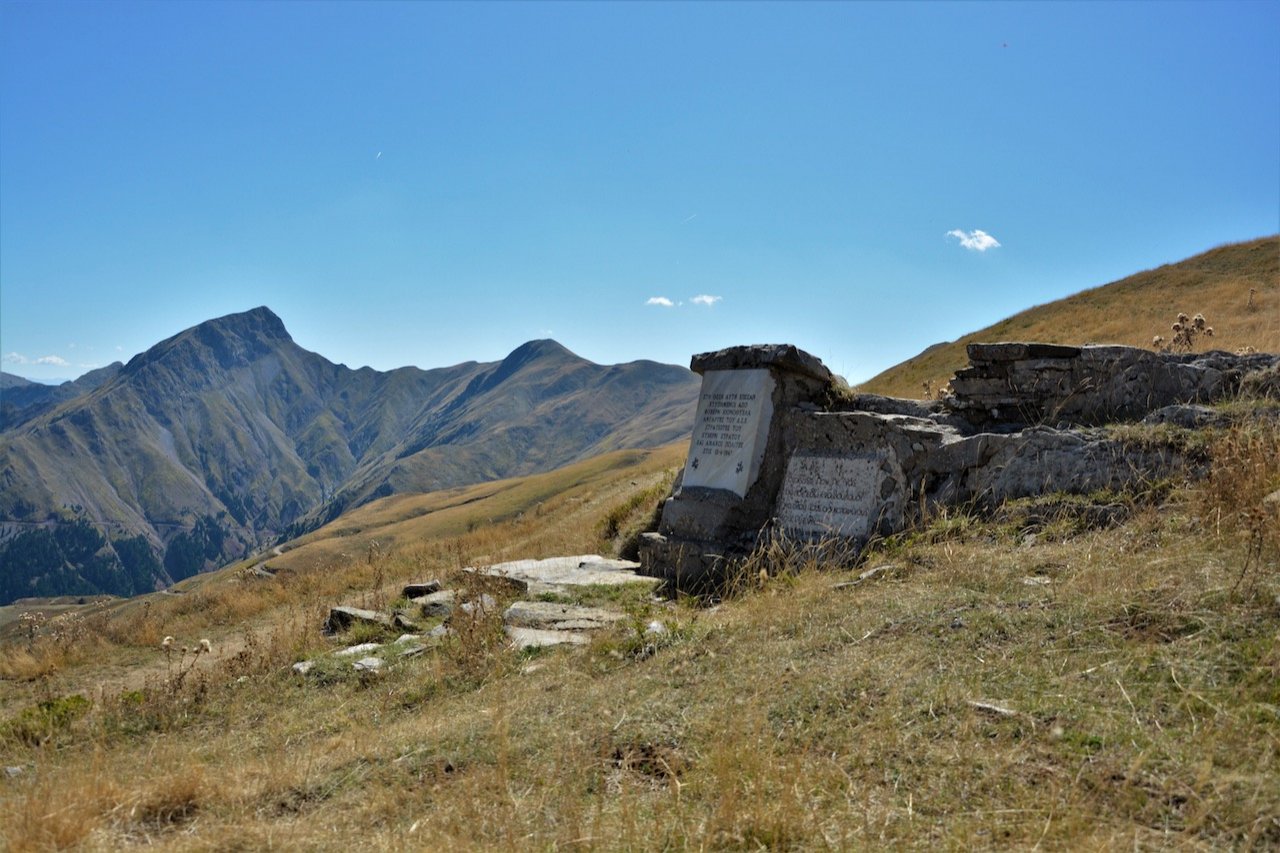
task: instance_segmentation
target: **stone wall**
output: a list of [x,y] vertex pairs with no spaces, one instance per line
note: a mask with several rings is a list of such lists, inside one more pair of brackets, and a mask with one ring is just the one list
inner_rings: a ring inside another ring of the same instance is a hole
[[1158,353],[1125,346],[1069,346],[1029,343],[969,344],[970,366],[955,373],[947,407],[975,425],[1026,424],[1095,424],[1136,419],[1165,406],[1216,400],[1235,392],[1245,374],[1274,365],[1276,356],[1265,354],[1238,356],[1219,351],[1200,354]]
[[898,532],[933,507],[958,504],[996,506],[1007,500],[1052,492],[1087,493],[1106,488],[1120,490],[1191,471],[1202,463],[1176,445],[1126,442],[1099,426],[1120,419],[1198,426],[1222,416],[1199,405],[1235,392],[1248,374],[1280,368],[1280,356],[1213,353],[1192,356],[1153,353],[1128,347],[1065,347],[1040,343],[971,344],[969,367],[957,373],[947,398],[928,402],[838,393],[832,376],[818,359],[791,346],[748,346],[695,356],[690,367],[704,377],[693,437],[684,473],[664,507],[658,531],[644,535],[640,549],[643,570],[688,589],[719,578],[728,564],[749,554],[766,537],[781,535],[798,540],[840,539],[856,547],[872,536]]

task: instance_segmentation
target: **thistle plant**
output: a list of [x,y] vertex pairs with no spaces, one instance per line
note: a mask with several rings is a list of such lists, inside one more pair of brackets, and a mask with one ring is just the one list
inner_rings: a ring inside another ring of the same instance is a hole
[[1162,336],[1158,335],[1153,338],[1152,348],[1160,352],[1169,352],[1180,353],[1191,352],[1195,348],[1197,339],[1202,337],[1207,338],[1214,336],[1214,329],[1207,325],[1206,319],[1203,314],[1197,313],[1193,318],[1184,313],[1179,313],[1176,320],[1171,327],[1173,335],[1172,339],[1168,341]]
[[166,658],[166,676],[167,686],[171,692],[176,692],[181,686],[183,681],[194,667],[202,654],[212,654],[212,642],[206,638],[191,646],[177,646],[173,636],[165,636],[160,644]]

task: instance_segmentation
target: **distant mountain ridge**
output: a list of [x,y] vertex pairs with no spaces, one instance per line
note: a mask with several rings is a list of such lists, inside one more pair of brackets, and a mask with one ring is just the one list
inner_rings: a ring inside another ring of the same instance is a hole
[[104,367],[89,371],[76,379],[55,385],[50,385],[31,381],[16,375],[0,372],[0,432],[13,428],[49,410],[55,406],[89,391],[110,380],[124,366],[119,361]]
[[[497,363],[468,362],[435,370],[350,368],[298,347],[277,315],[264,307],[203,322],[157,344],[124,365],[101,370],[92,382],[41,396],[21,385],[2,390],[7,428],[0,435],[0,529],[34,561],[59,562],[38,534],[56,520],[84,519],[104,540],[94,554],[110,565],[111,540],[142,536],[164,560],[154,582],[165,584],[269,543],[286,532],[300,532],[374,498],[399,492],[431,490],[547,470],[610,450],[661,445],[689,434],[699,384],[685,368],[644,361],[602,367],[579,357],[552,340],[528,342]],[[21,579],[13,577],[14,551],[8,549],[0,599],[22,593],[117,591],[90,582],[66,560]]]

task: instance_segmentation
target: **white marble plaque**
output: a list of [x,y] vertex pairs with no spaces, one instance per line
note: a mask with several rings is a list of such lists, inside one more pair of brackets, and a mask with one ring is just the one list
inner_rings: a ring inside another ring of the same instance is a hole
[[768,369],[710,371],[704,372],[689,454],[682,485],[726,489],[743,498],[758,474],[768,436],[768,429],[773,413],[772,397],[775,383]]
[[826,534],[850,538],[861,538],[868,535],[878,513],[880,484],[883,478],[880,458],[868,456],[839,456],[808,454],[794,454],[789,461],[777,503],[777,517],[784,530],[793,535]]

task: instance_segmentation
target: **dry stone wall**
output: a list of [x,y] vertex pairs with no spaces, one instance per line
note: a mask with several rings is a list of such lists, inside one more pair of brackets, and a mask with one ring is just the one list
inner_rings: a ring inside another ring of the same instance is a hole
[[957,372],[951,383],[948,407],[978,427],[1008,424],[1096,424],[1141,418],[1153,411],[1171,405],[1213,401],[1236,391],[1245,375],[1274,365],[1276,357],[1268,354],[1238,356],[1219,351],[1200,354],[1158,353],[1125,346],[1069,346],[1029,343],[972,344],[968,348],[970,366]]
[[691,448],[682,478],[665,504],[658,530],[642,537],[642,571],[691,589],[719,578],[730,563],[750,553],[764,537],[782,535],[796,540],[841,539],[857,547],[870,537],[902,530],[925,508],[964,503],[995,506],[1007,500],[1052,492],[1087,493],[1105,488],[1119,490],[1193,470],[1201,463],[1178,445],[1124,441],[1100,426],[1125,419],[1199,427],[1222,416],[1200,404],[1234,393],[1247,376],[1280,370],[1280,356],[1213,353],[1192,356],[1153,353],[1129,347],[1073,347],[1028,343],[970,344],[970,367],[958,372],[944,400],[927,402],[837,393],[832,375],[817,358],[788,345],[749,345],[695,356],[690,367],[704,377]]

